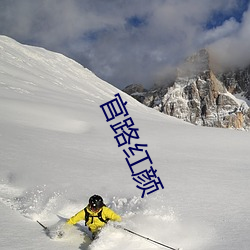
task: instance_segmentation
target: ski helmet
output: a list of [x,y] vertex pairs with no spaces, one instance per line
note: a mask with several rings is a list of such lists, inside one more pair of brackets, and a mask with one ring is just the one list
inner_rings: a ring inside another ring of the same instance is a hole
[[94,210],[98,210],[103,207],[104,204],[103,201],[102,197],[98,195],[95,195],[91,196],[89,200],[89,204],[90,208]]

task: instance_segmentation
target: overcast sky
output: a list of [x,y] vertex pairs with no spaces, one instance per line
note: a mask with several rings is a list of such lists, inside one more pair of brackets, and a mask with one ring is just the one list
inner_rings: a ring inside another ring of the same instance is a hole
[[168,71],[185,58],[201,48],[210,46],[217,55],[224,63],[250,63],[250,13],[249,0],[0,0],[0,34],[11,37],[22,43],[44,47],[50,50],[60,52],[74,59],[103,79],[120,88],[132,83],[141,83],[147,86],[166,77]]

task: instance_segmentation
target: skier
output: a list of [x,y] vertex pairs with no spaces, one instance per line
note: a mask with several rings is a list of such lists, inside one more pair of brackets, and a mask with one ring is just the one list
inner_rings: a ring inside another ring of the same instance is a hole
[[85,224],[89,229],[92,233],[92,237],[93,239],[96,237],[100,230],[109,220],[121,222],[121,217],[109,208],[105,206],[105,205],[101,196],[97,195],[94,195],[89,198],[89,203],[86,207],[70,218],[67,222],[67,224],[73,225],[80,221],[81,220],[85,220]]

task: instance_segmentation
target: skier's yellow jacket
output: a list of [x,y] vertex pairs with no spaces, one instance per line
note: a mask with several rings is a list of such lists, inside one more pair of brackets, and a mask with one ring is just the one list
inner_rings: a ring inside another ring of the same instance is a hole
[[[98,218],[98,214],[102,211],[101,216],[104,221],[105,221],[109,220],[121,222],[121,217],[112,210],[109,208],[105,206],[103,206],[99,211],[95,212],[91,211],[88,206],[86,209],[90,216],[86,224],[92,233],[94,233],[96,232],[106,224],[106,223],[102,221]],[[81,220],[85,220],[85,213],[84,209],[83,209],[73,216],[67,221],[67,224],[69,224],[73,225],[80,221]]]

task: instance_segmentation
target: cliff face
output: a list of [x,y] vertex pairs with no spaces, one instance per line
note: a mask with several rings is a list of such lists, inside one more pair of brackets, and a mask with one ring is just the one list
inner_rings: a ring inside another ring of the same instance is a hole
[[218,79],[224,83],[230,93],[236,94],[239,93],[249,100],[250,100],[250,66],[247,67],[243,69],[241,69],[229,70],[223,73],[219,74],[218,75]]
[[168,115],[174,116],[197,125],[216,127],[244,129],[250,128],[250,110],[246,102],[237,98],[233,94],[240,93],[246,98],[250,96],[249,85],[249,75],[250,66],[248,69],[228,72],[215,75],[210,66],[209,54],[207,50],[201,50],[196,54],[188,58],[177,70],[177,76],[173,84],[169,87],[166,86],[156,87],[148,91],[137,91],[130,94],[138,100],[148,106],[156,109]]

